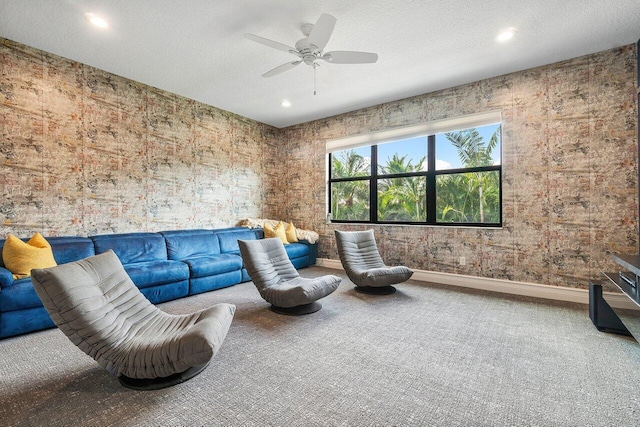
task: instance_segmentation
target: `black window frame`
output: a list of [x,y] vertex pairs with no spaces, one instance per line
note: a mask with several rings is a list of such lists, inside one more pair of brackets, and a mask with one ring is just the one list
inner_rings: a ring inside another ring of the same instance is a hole
[[[369,183],[369,220],[342,220],[331,218],[331,223],[398,225],[414,225],[471,227],[484,228],[501,228],[503,223],[503,197],[502,174],[502,139],[500,143],[500,164],[487,166],[463,168],[436,170],[436,134],[422,135],[427,138],[427,155],[428,169],[424,171],[396,174],[378,174],[377,148],[379,144],[373,144],[369,146],[371,150],[371,165],[370,175],[353,177],[333,178],[333,152],[329,153],[328,164],[329,170],[328,189],[328,211],[331,215],[332,201],[332,184],[342,182],[364,181]],[[499,222],[495,223],[467,222],[439,222],[436,218],[436,182],[438,176],[491,171],[497,171],[499,181]],[[426,221],[378,221],[378,181],[382,179],[403,178],[409,177],[426,177]],[[400,141],[403,139],[400,135],[395,141]],[[501,128],[503,123],[499,123]]]

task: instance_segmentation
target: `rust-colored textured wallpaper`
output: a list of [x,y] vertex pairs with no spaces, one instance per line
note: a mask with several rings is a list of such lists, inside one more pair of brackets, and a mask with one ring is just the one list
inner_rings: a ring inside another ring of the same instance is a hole
[[[326,225],[326,175],[325,144],[327,140],[405,125],[497,109],[503,112],[503,229],[396,226],[373,226],[384,259],[391,263],[405,264],[417,269],[564,286],[586,288],[590,277],[598,277],[601,269],[615,268],[608,258],[611,252],[637,253],[638,235],[636,75],[636,48],[631,45],[562,62],[368,108],[286,129],[288,163],[285,169],[290,188],[289,203],[272,215],[308,225],[321,234],[319,257],[338,259],[333,232],[337,228],[344,230],[368,228],[354,225]],[[460,256],[466,257],[466,266],[457,265]]]
[[10,233],[26,238],[38,230],[45,235],[85,235],[104,233],[232,226],[242,217],[262,217],[269,174],[265,174],[264,152],[274,150],[279,130],[251,120],[72,61],[0,38],[0,120],[3,200],[0,209],[3,236]]
[[[503,114],[503,229],[396,226],[374,226],[382,255],[390,263],[401,263],[418,269],[581,288],[602,269],[616,268],[607,258],[611,252],[636,253],[638,249],[637,184],[636,48],[632,45],[373,107],[281,130],[38,50],[0,38],[0,117],[3,200],[0,209],[3,237],[10,232],[24,238],[39,230],[46,236],[231,226],[244,217],[263,217],[295,221],[295,225],[320,232],[319,257],[338,259],[332,230],[367,227],[326,225],[326,171],[325,142],[330,139],[500,108]],[[466,257],[466,266],[457,266],[459,256]]]

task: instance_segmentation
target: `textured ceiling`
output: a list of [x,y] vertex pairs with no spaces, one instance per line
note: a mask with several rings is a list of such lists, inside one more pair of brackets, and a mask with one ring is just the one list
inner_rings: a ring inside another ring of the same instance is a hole
[[[0,0],[0,36],[59,55],[277,127],[284,127],[361,108],[549,63],[636,42],[640,36],[640,0],[459,0],[437,1],[421,0],[4,0]],[[317,96],[313,94],[313,69],[303,64],[282,74],[267,79],[260,76],[278,65],[297,59],[293,55],[258,44],[241,37],[247,31],[291,46],[302,37],[300,25],[306,22],[315,23],[322,12],[337,17],[335,29],[325,50],[353,50],[379,53],[379,61],[374,64],[347,65],[323,63],[317,77]],[[93,27],[84,19],[84,12],[94,12],[109,21],[110,27],[101,31]],[[515,26],[518,35],[510,42],[499,44],[495,40],[498,31]],[[291,101],[292,107],[284,108],[279,104],[285,98]]]

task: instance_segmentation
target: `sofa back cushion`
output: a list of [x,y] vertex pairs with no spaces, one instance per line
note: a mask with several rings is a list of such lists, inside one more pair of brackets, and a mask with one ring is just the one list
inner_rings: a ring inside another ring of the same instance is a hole
[[254,230],[241,227],[237,228],[226,229],[219,231],[214,230],[214,233],[218,236],[221,253],[239,253],[240,251],[238,244],[238,240],[257,240],[257,234]]
[[220,254],[220,247],[218,237],[214,234],[212,230],[195,229],[193,230],[174,230],[161,232],[166,241],[168,257],[171,260],[183,260],[212,255]]
[[127,264],[152,261],[161,260],[167,260],[167,250],[164,237],[158,233],[131,233],[100,235],[90,236],[94,243],[96,254],[100,254],[112,249],[120,260],[122,264]]
[[52,248],[55,260],[59,264],[63,264],[76,261],[90,257],[95,255],[94,245],[92,240],[86,237],[49,237],[47,239]]

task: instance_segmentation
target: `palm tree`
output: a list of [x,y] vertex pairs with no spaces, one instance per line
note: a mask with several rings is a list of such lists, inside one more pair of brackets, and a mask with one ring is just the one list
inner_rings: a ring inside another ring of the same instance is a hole
[[[406,221],[424,221],[426,217],[426,181],[424,177],[404,177],[400,178],[386,178],[378,181],[378,220]],[[380,168],[381,175],[388,175],[417,172],[426,158],[421,158],[415,166],[411,160],[407,160],[407,155],[399,157],[397,153]]]
[[[443,175],[438,180],[438,206],[443,206],[441,213],[443,221],[450,212],[454,222],[477,222],[484,223],[487,219],[493,222],[499,222],[499,175],[495,172],[473,172],[462,175]],[[445,137],[457,149],[460,160],[466,168],[488,166],[493,164],[492,152],[499,145],[501,129],[500,125],[487,143],[475,128],[460,131],[445,133]],[[489,218],[485,218],[488,212]]]
[[346,150],[332,154],[332,178],[342,178],[362,176],[368,176],[370,172],[370,165],[365,158],[353,150]]
[[[334,219],[345,220],[367,220],[369,215],[369,192],[368,181],[350,181],[333,183],[331,189],[332,193],[331,197],[332,203],[331,211]],[[370,165],[363,156],[360,155],[353,150],[346,150],[331,156],[332,160],[332,178],[343,178],[363,176],[368,176],[370,172]]]
[[473,128],[460,131],[445,133],[445,136],[457,150],[460,160],[466,168],[482,166],[488,166],[493,164],[492,152],[497,146],[500,140],[500,131],[501,127],[499,126],[494,133],[487,145],[477,130]]

